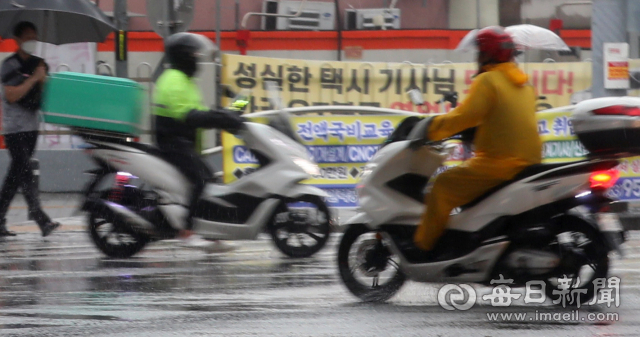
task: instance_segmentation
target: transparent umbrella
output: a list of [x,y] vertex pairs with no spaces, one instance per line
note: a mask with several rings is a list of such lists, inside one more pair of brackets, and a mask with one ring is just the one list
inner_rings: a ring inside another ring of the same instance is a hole
[[[518,49],[531,49],[550,50],[569,51],[571,50],[559,36],[550,30],[540,27],[528,24],[508,26],[505,29],[512,37]],[[465,52],[477,50],[476,37],[479,29],[474,29],[465,36],[457,46],[456,51],[461,51]]]
[[569,51],[571,50],[561,38],[555,33],[548,29],[528,24],[522,24],[506,27],[505,31],[512,35],[513,38],[516,45],[529,49],[552,50],[565,51]]

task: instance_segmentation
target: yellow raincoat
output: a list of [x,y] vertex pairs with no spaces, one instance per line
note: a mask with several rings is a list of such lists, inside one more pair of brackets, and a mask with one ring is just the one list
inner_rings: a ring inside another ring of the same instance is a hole
[[453,209],[472,201],[499,184],[512,178],[527,166],[540,163],[542,154],[542,144],[537,130],[536,107],[536,94],[534,88],[527,84],[527,75],[520,70],[515,63],[508,62],[484,67],[485,72],[477,76],[472,85],[469,94],[459,107],[446,114],[437,116],[433,119],[428,131],[428,139],[439,140],[449,137],[469,128],[477,127],[474,143],[476,156],[458,166],[441,173],[436,179],[432,189],[425,199],[427,209],[415,234],[414,240],[417,246],[424,250],[431,250],[446,228],[449,216]]

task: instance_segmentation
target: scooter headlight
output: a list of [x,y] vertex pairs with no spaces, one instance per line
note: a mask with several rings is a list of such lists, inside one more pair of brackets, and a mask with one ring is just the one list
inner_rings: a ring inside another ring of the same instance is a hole
[[294,163],[300,167],[303,171],[310,175],[314,177],[318,177],[321,176],[321,172],[319,166],[316,164],[307,159],[296,157],[298,158],[293,158]]

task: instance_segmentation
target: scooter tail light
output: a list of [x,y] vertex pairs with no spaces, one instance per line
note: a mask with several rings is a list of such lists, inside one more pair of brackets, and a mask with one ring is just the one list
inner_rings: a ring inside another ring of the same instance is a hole
[[609,106],[598,109],[593,110],[593,113],[597,115],[616,115],[629,116],[640,117],[640,107],[617,105]]
[[129,184],[132,178],[136,178],[133,175],[127,172],[117,172],[115,179],[115,185],[111,192],[109,196],[109,200],[115,202],[119,202],[123,198],[125,186]]
[[590,185],[591,189],[598,190],[605,190],[613,187],[618,180],[620,176],[619,170],[612,169],[605,171],[597,171],[592,173],[589,178]]

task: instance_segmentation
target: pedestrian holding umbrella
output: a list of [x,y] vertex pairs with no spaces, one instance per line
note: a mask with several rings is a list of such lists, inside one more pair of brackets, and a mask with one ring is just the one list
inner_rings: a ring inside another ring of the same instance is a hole
[[108,18],[92,3],[86,0],[5,0],[0,3],[0,38],[14,38],[19,47],[17,52],[4,60],[0,69],[0,78],[2,85],[2,107],[3,131],[11,159],[11,163],[0,191],[0,237],[17,235],[7,229],[5,217],[11,202],[20,187],[29,205],[29,214],[37,223],[41,230],[43,238],[61,225],[49,217],[41,208],[34,179],[31,163],[38,136],[39,112],[42,99],[42,90],[47,74],[44,60],[33,55],[37,41],[59,45],[68,43],[87,42],[102,42],[114,29]]

